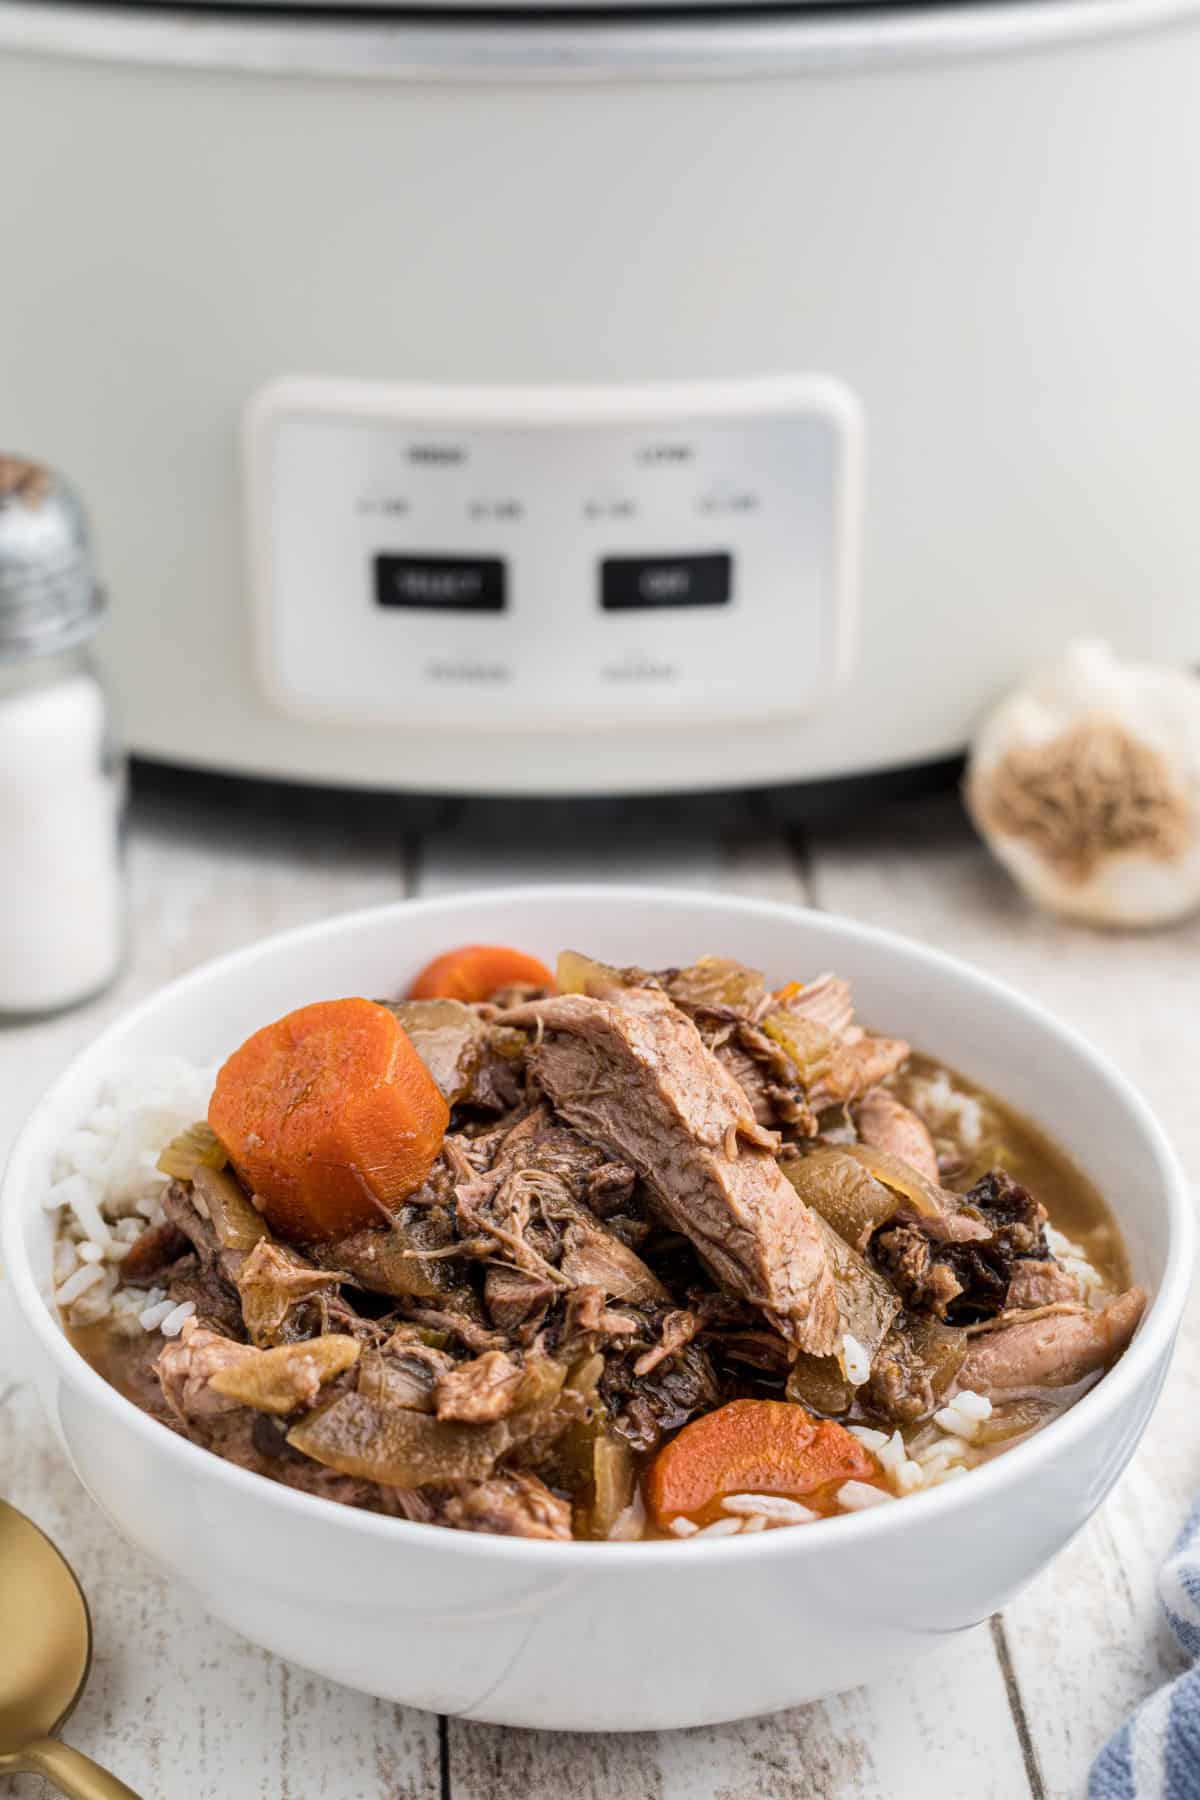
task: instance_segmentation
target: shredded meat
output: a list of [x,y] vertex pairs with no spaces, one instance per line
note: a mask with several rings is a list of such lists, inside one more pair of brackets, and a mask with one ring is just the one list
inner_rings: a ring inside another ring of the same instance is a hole
[[449,1370],[440,1377],[434,1389],[434,1409],[439,1419],[475,1424],[491,1423],[508,1415],[518,1399],[524,1378],[524,1369],[503,1352],[493,1350]]
[[719,1386],[706,1349],[692,1338],[696,1322],[693,1314],[659,1308],[630,1314],[626,1333],[607,1340],[604,1367],[599,1386],[610,1422],[635,1451],[655,1450],[664,1437],[719,1401]]
[[854,1025],[854,1010],[849,982],[827,970],[804,984],[787,999],[787,1012],[821,1027],[835,1038],[844,1038]]
[[636,1377],[643,1378],[653,1372],[663,1362],[674,1355],[695,1337],[698,1324],[697,1316],[689,1311],[677,1310],[667,1313],[662,1322],[658,1343],[638,1357],[633,1366],[633,1372]]
[[1027,1189],[1002,1170],[996,1169],[984,1175],[963,1197],[963,1208],[976,1211],[1013,1258],[1031,1257],[1050,1258],[1045,1237],[1046,1211]]
[[765,993],[758,1003],[733,1012],[719,1031],[708,1030],[706,1040],[747,1096],[757,1121],[793,1137],[814,1138],[823,1134],[823,1114],[858,1100],[900,1068],[910,1053],[905,1041],[869,1035],[855,1023],[850,988],[841,978],[826,973],[782,999]]
[[908,1058],[911,1048],[906,1041],[863,1034],[853,1041],[840,1043],[832,1052],[827,1073],[808,1091],[809,1104],[819,1113],[829,1106],[844,1106],[851,1103],[896,1072]]
[[1013,1305],[1009,1290],[1022,1259],[1036,1259],[1039,1269],[1054,1267],[1044,1237],[1045,1211],[1026,1189],[1000,1170],[985,1175],[963,1198],[958,1218],[971,1228],[969,1234],[947,1236],[941,1221],[914,1214],[878,1230],[871,1243],[873,1256],[910,1310],[931,1313],[955,1323],[968,1323],[998,1314]]
[[1030,1258],[1015,1263],[1006,1298],[1006,1310],[1022,1311],[1063,1302],[1078,1302],[1081,1298],[1078,1280],[1053,1260],[1041,1261]]
[[561,1115],[581,1132],[636,1169],[674,1224],[687,1236],[717,1277],[761,1307],[799,1347],[823,1354],[832,1350],[838,1316],[832,1276],[816,1226],[770,1154],[775,1145],[749,1115],[745,1095],[703,1043],[692,1022],[659,992],[622,989],[602,1001],[575,994],[541,1002],[508,1015],[510,1021],[544,1033],[528,1053],[531,1069]]
[[573,1219],[566,1227],[563,1237],[563,1253],[559,1269],[572,1286],[591,1285],[598,1287],[610,1298],[635,1301],[669,1299],[667,1292],[634,1251],[613,1234],[597,1232],[583,1219]]
[[965,1354],[966,1341],[964,1333],[947,1332],[943,1352],[943,1361],[915,1342],[901,1315],[882,1343],[872,1364],[869,1378],[859,1395],[870,1417],[898,1425],[912,1424],[928,1418],[942,1401]]
[[[507,1133],[489,1139],[490,1159],[483,1155],[480,1140],[447,1139],[446,1154],[456,1178],[455,1196],[459,1228],[477,1232],[486,1243],[482,1254],[502,1257],[525,1274],[563,1291],[582,1284],[601,1285],[611,1296],[639,1300],[667,1299],[666,1290],[633,1249],[597,1217],[585,1200],[599,1178],[603,1188],[616,1167],[576,1133],[550,1122],[544,1109],[536,1109],[520,1119]],[[622,1192],[627,1190],[626,1170],[618,1169]]]
[[[945,1320],[951,1305],[964,1293],[964,1283],[950,1262],[945,1246],[937,1247],[917,1225],[905,1224],[878,1231],[874,1241],[874,1259],[911,1310],[931,1312]],[[998,1289],[997,1310],[1004,1303]]]
[[235,1280],[241,1299],[243,1316],[252,1344],[265,1348],[311,1334],[311,1326],[300,1314],[301,1304],[318,1296],[330,1299],[340,1281],[348,1280],[346,1272],[315,1269],[295,1252],[264,1237],[243,1259]]
[[850,1110],[861,1142],[896,1156],[936,1185],[939,1181],[938,1159],[932,1138],[923,1120],[885,1088],[876,1087],[869,1090]]
[[446,1501],[441,1514],[442,1522],[456,1529],[538,1539],[571,1540],[571,1505],[553,1494],[538,1477],[528,1474],[501,1474],[463,1490]]
[[191,1244],[192,1254],[183,1256],[158,1277],[176,1303],[191,1301],[196,1305],[198,1319],[216,1327],[222,1334],[241,1341],[247,1336],[236,1278],[245,1259],[244,1253],[223,1249],[209,1220],[198,1211],[189,1186],[173,1180],[163,1193],[162,1204],[168,1226],[177,1232],[185,1247]]
[[[782,1124],[799,1124],[810,1119],[809,1109],[802,1100],[791,1105],[790,1092],[784,1081],[771,1073],[777,1058],[770,1040],[753,1028],[739,1028],[738,1032],[711,1046],[717,1059],[744,1092],[756,1121],[766,1129],[779,1129]],[[766,1055],[755,1055],[743,1040],[742,1030],[751,1041],[766,1048]]]
[[143,1286],[151,1283],[160,1272],[183,1257],[189,1249],[190,1239],[172,1222],[168,1220],[160,1224],[148,1227],[132,1244],[120,1265],[120,1277],[123,1285]]
[[626,1164],[619,1162],[606,1162],[588,1176],[586,1198],[591,1209],[600,1219],[623,1211],[630,1205],[636,1180],[636,1172]]
[[459,1340],[470,1350],[476,1352],[508,1349],[508,1338],[501,1332],[490,1330],[464,1313],[454,1313],[410,1304],[405,1307],[406,1317],[412,1322],[434,1330],[442,1331]]
[[187,1254],[158,1278],[175,1304],[193,1302],[197,1319],[233,1340],[244,1341],[246,1334],[238,1295],[213,1264],[204,1266],[194,1254]]
[[974,1340],[961,1371],[960,1385],[993,1397],[1009,1397],[1032,1390],[1070,1386],[1107,1366],[1128,1344],[1145,1308],[1146,1296],[1143,1290],[1134,1286],[1100,1311],[1059,1309],[1031,1321],[1016,1320]]
[[283,1416],[313,1405],[324,1383],[352,1364],[358,1353],[354,1340],[334,1333],[306,1342],[265,1350],[232,1341],[191,1319],[187,1320],[178,1339],[166,1342],[154,1366],[163,1394],[180,1420],[187,1423],[210,1420],[243,1407]]
[[564,1340],[569,1341],[576,1337],[594,1337],[598,1340],[610,1337],[626,1337],[637,1334],[641,1328],[637,1318],[619,1310],[605,1307],[604,1291],[598,1286],[582,1286],[574,1289],[567,1301],[564,1318]]
[[551,1281],[502,1265],[493,1265],[487,1269],[484,1284],[485,1303],[493,1324],[502,1332],[515,1334],[523,1327],[540,1323],[559,1289]]
[[233,1303],[237,1305],[236,1277],[245,1259],[244,1253],[223,1249],[210,1222],[197,1210],[190,1187],[179,1181],[172,1181],[164,1191],[161,1202],[167,1222],[175,1227],[191,1245],[201,1270],[212,1274],[223,1283]]
[[235,1342],[188,1319],[178,1339],[166,1341],[155,1366],[163,1394],[179,1418],[187,1422],[239,1410],[243,1403],[218,1393],[209,1386],[211,1377],[221,1370],[255,1358],[253,1347]]
[[447,1203],[429,1198],[420,1205],[405,1205],[394,1216],[391,1229],[366,1229],[311,1248],[312,1259],[325,1269],[340,1271],[365,1290],[391,1296],[411,1295],[436,1299],[463,1279],[462,1262],[450,1253],[462,1250]]

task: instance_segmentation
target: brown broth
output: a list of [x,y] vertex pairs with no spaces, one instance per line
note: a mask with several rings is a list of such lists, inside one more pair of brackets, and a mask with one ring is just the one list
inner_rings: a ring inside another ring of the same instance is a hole
[[85,1326],[73,1326],[62,1320],[64,1332],[73,1346],[110,1386],[141,1409],[163,1419],[170,1415],[152,1365],[164,1342],[157,1332],[144,1332],[139,1325],[133,1336],[114,1329],[111,1320],[100,1320]]

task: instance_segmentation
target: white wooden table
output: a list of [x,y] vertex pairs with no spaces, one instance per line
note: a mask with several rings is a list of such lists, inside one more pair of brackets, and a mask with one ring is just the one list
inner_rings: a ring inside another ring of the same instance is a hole
[[[517,1732],[405,1711],[333,1686],[263,1653],[206,1618],[189,1594],[174,1591],[99,1515],[64,1462],[21,1379],[18,1347],[0,1333],[0,1493],[27,1511],[61,1544],[87,1588],[96,1626],[96,1660],[89,1688],[69,1735],[152,1800],[486,1800],[501,1792],[532,1800],[921,1800],[934,1796],[1008,1799],[1081,1795],[1090,1758],[1134,1703],[1178,1668],[1153,1598],[1156,1567],[1200,1484],[1200,1437],[1193,1424],[1200,1369],[1200,1332],[1194,1308],[1159,1409],[1136,1460],[1095,1521],[1003,1616],[946,1645],[896,1681],[774,1717],[709,1730],[606,1738]],[[1200,1174],[1193,1021],[1200,996],[1200,921],[1154,937],[1103,937],[1061,926],[1029,911],[974,840],[951,798],[893,810],[878,820],[787,836],[742,801],[587,812],[474,808],[420,834],[386,801],[355,803],[250,788],[212,792],[156,786],[135,807],[130,847],[136,933],[130,966],[115,990],[94,1007],[58,1020],[0,1033],[0,1151],[38,1092],[73,1052],[132,999],[200,961],[269,931],[390,898],[525,879],[630,879],[710,887],[816,905],[889,925],[970,957],[1029,990],[1086,1031],[1146,1090],[1192,1172]],[[40,1782],[0,1779],[0,1791],[42,1798]]]

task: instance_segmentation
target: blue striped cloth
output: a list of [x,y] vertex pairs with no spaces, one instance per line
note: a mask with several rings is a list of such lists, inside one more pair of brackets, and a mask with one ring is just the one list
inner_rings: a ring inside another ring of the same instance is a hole
[[1159,1593],[1171,1630],[1193,1666],[1152,1695],[1108,1743],[1092,1767],[1087,1800],[1200,1800],[1200,1505],[1198,1501],[1160,1575]]

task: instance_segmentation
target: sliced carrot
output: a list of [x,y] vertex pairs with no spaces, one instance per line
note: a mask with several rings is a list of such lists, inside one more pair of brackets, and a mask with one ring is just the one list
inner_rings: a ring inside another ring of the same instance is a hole
[[227,1060],[218,1075],[208,1114],[209,1123],[243,1181],[262,1202],[269,1223],[280,1237],[299,1242],[335,1237],[375,1223],[422,1183],[438,1153],[449,1121],[448,1107],[394,1013],[367,999],[353,998],[304,1006],[254,1034]]
[[721,1516],[723,1497],[747,1492],[789,1496],[822,1513],[835,1510],[837,1488],[850,1479],[883,1486],[878,1460],[846,1429],[834,1422],[816,1419],[800,1406],[786,1401],[740,1399],[690,1422],[657,1456],[646,1479],[646,1500],[655,1525],[664,1530],[680,1515],[702,1526]]
[[803,982],[793,980],[786,983],[778,989],[774,991],[773,998],[780,1003],[785,1004],[802,992],[805,986]]
[[517,984],[526,984],[554,991],[555,979],[551,971],[537,959],[514,948],[503,946],[467,945],[445,953],[428,964],[413,982],[408,996],[413,999],[452,999],[464,1002],[484,1002],[500,989]]

